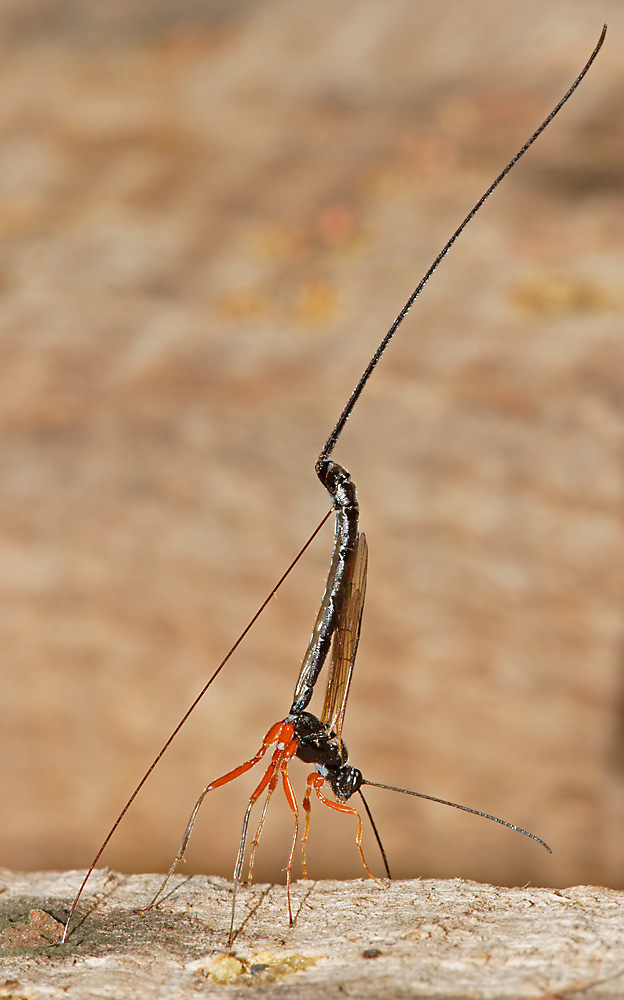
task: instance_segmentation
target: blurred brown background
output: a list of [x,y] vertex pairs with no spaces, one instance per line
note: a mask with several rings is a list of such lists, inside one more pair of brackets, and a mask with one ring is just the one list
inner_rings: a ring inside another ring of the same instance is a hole
[[[313,470],[314,460],[370,353],[437,250],[496,173],[563,93],[609,20],[606,47],[582,89],[482,213],[431,283],[362,399],[335,454],[356,478],[370,551],[368,605],[345,731],[353,761],[370,777],[457,800],[525,825],[553,844],[552,859],[526,839],[455,811],[371,790],[370,797],[396,876],[455,875],[511,883],[624,885],[624,475],[623,204],[624,9],[620,3],[367,0],[288,2],[5,0],[0,9],[0,250],[2,305],[0,423],[1,865],[18,868],[85,867],[129,793],[186,707],[328,506]],[[129,871],[166,869],[201,786],[254,752],[268,726],[286,712],[323,586],[333,534],[328,526],[206,699],[135,805],[103,860]],[[231,874],[250,778],[207,800],[185,870]],[[360,876],[351,823],[314,811],[309,865],[312,876]],[[257,878],[277,881],[285,861],[292,823],[276,794],[257,861]]]

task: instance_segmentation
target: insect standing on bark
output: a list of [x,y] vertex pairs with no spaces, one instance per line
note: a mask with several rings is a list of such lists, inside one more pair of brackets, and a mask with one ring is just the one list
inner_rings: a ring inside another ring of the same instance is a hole
[[[250,816],[255,803],[265,793],[264,804],[251,844],[248,868],[248,881],[252,876],[256,849],[262,833],[271,795],[280,783],[294,819],[293,835],[286,870],[288,918],[292,925],[291,885],[294,860],[299,833],[299,805],[287,771],[294,756],[315,767],[308,777],[302,804],[306,819],[302,840],[302,869],[306,878],[306,850],[313,796],[330,809],[354,818],[357,825],[355,843],[368,876],[374,878],[362,850],[362,817],[356,808],[346,803],[356,792],[360,797],[381,852],[386,876],[391,877],[386,855],[361,787],[373,786],[447,805],[496,822],[529,837],[551,852],[546,842],[520,827],[490,814],[433,796],[368,780],[348,760],[347,748],[341,736],[359,637],[366,587],[368,551],[365,535],[359,531],[359,512],[355,486],[347,470],[331,459],[332,452],[362,391],[379,360],[426,283],[481,206],[563,107],[585,76],[603,44],[606,31],[605,25],[596,47],[580,74],[544,121],[490,185],[441,250],[394,321],[356,385],[315,464],[316,474],[332,500],[332,507],[190,707],[131,796],[99,850],[74,899],[65,928],[64,941],[83,890],[102,853],[132,802],[177,733],[333,510],[335,517],[335,536],[327,583],[287,716],[270,727],[256,753],[230,771],[210,782],[202,791],[193,810],[174,861],[148,909],[156,904],[187,848],[198,811],[208,793],[238,778],[258,764],[270,747],[274,748],[269,764],[250,797],[244,818],[235,867],[232,905],[228,941],[231,946],[234,936],[236,890],[242,879]],[[324,704],[319,717],[307,711],[315,686],[329,653],[330,659]],[[335,798],[328,798],[322,789],[327,782]]]

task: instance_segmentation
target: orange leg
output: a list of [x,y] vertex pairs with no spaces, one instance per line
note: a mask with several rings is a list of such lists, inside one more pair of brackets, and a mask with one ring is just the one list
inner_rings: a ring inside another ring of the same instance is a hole
[[[268,784],[267,793],[260,820],[253,838],[251,845],[247,880],[250,885],[252,881],[256,849],[262,833],[270,799],[278,783],[279,775],[295,753],[297,744],[296,740],[292,739],[284,748],[279,747],[274,751],[271,763],[268,770],[272,770]],[[256,788],[250,799],[250,805],[254,804],[260,794]]]
[[304,797],[302,801],[303,808],[306,815],[304,832],[302,840],[302,877],[307,880],[307,842],[309,833],[311,816],[311,796],[313,784],[311,780],[315,777],[321,777],[314,771],[308,778]]
[[[277,784],[282,766],[286,765],[296,750],[297,742],[293,737],[293,723],[281,722],[277,736],[277,746],[273,754],[271,761],[258,785],[251,794],[244,818],[242,828],[238,854],[235,866],[230,927],[227,945],[231,946],[234,936],[235,905],[238,886],[241,880],[249,819],[253,807],[264,790],[268,788],[267,799],[254,839],[253,852],[262,832],[268,802]],[[253,868],[253,857],[249,861]]]
[[285,759],[281,766],[281,772],[283,789],[290,808],[294,816],[294,830],[290,853],[286,869],[287,877],[287,901],[290,927],[293,925],[293,919],[291,901],[291,889],[293,862],[298,835],[299,823],[299,813],[297,801],[295,793],[287,771],[288,763],[288,759]]
[[276,786],[278,775],[271,763],[272,774],[272,778],[269,784],[262,811],[261,817],[255,832],[251,845],[246,883],[251,886],[253,882],[253,874],[255,859],[256,848],[262,833],[270,799]]
[[267,733],[258,752],[251,758],[230,771],[214,780],[203,789],[193,809],[177,853],[167,874],[156,894],[144,912],[154,907],[179,863],[183,858],[192,832],[197,815],[205,797],[209,792],[234,780],[253,768],[261,759],[270,745],[276,742],[289,742],[292,738],[292,724],[281,721],[272,726]]
[[[237,859],[234,871],[234,881],[239,883],[241,879],[248,824],[252,808],[268,786],[268,798],[270,798],[279,778],[280,766],[286,755],[288,760],[294,753],[296,748],[296,742],[292,738],[292,723],[282,723],[283,730],[288,732],[279,732],[280,737],[286,735],[286,740],[280,739],[277,747],[273,753],[272,759],[259,783],[251,794],[244,818]],[[262,831],[261,824],[257,832],[258,838]],[[291,751],[291,744],[295,745]]]
[[321,790],[323,784],[326,779],[320,774],[315,772],[309,775],[307,784],[306,795],[308,799],[308,816],[309,814],[309,793],[313,789],[319,801],[328,807],[338,812],[345,814],[351,814],[357,817],[358,823],[358,828],[355,843],[360,855],[362,863],[369,877],[378,884],[381,884],[378,879],[374,876],[365,859],[361,844],[362,834],[362,821],[358,810],[341,802],[334,801],[327,798]]

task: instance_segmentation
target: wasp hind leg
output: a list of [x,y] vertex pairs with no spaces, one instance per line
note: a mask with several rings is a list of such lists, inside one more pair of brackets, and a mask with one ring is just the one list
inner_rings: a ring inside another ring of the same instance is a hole
[[284,727],[284,722],[279,722],[272,726],[266,735],[260,748],[255,755],[227,773],[216,778],[203,789],[193,809],[178,850],[169,870],[158,890],[151,901],[142,912],[147,912],[155,906],[161,897],[178,864],[184,857],[199,810],[207,794],[211,791],[235,780],[251,769],[261,760],[269,746],[279,740]]

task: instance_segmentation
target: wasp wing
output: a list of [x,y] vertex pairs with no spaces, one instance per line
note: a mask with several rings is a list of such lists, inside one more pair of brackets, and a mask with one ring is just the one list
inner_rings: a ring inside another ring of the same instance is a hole
[[321,719],[337,736],[341,735],[348,696],[360,633],[366,587],[368,550],[365,534],[360,533],[347,567],[344,582],[344,597],[336,630],[333,637],[332,652],[324,704]]
[[323,634],[328,629],[328,625],[331,621],[333,604],[336,600],[337,590],[336,581],[341,569],[341,538],[337,532],[331,562],[325,590],[306,652],[301,666],[294,693],[291,712],[296,705],[298,711],[306,708],[312,696],[314,686],[326,655],[321,649],[326,641],[328,651],[331,639],[331,632],[325,640]]

